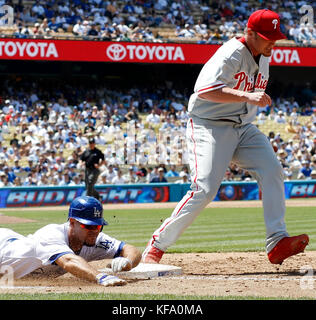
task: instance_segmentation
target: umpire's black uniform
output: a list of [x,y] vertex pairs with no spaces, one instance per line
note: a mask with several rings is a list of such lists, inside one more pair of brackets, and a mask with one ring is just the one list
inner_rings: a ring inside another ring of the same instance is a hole
[[86,192],[88,196],[92,196],[99,200],[100,200],[100,196],[99,194],[94,187],[94,186],[97,181],[100,171],[95,165],[99,165],[100,164],[100,160],[104,161],[105,159],[104,155],[101,150],[95,147],[95,142],[94,138],[90,138],[89,141],[89,149],[85,151],[81,154],[80,158],[84,163],[85,161],[85,178]]

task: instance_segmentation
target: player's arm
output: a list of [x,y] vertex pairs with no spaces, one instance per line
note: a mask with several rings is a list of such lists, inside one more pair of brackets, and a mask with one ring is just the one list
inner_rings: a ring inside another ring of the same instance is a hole
[[79,278],[105,286],[109,286],[122,285],[126,283],[125,281],[114,276],[101,273],[90,265],[89,265],[87,261],[81,257],[71,253],[65,254],[56,259],[55,263],[66,271]]
[[132,263],[132,268],[136,267],[139,263],[141,259],[141,253],[137,248],[132,245],[128,244],[125,244],[122,249],[121,253],[121,257],[128,258]]
[[120,253],[120,256],[112,260],[111,267],[114,272],[124,271],[128,271],[136,267],[139,263],[141,259],[141,253],[137,248],[132,245],[126,244],[125,243]]
[[218,103],[235,103],[246,102],[250,104],[259,106],[263,107],[267,105],[271,105],[272,101],[269,95],[264,92],[246,92],[239,90],[233,89],[226,86],[219,89],[210,91],[203,93],[199,93],[199,97],[203,99]]
[[87,261],[81,257],[71,253],[67,254],[65,254],[58,258],[55,262],[58,265],[66,271],[70,273],[79,278],[90,281],[95,282],[96,282],[96,277],[99,272],[96,270],[90,265],[89,265]]

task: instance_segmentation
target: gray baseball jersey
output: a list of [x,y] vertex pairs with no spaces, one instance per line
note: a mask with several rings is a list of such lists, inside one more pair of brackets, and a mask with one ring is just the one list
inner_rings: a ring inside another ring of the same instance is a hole
[[[69,246],[68,237],[69,222],[62,224],[50,224],[27,236],[26,237],[6,228],[0,228],[0,266],[7,265],[12,267],[14,272],[14,277],[17,279],[26,275],[41,267],[45,272],[45,268],[57,271],[61,268],[53,263],[61,256],[68,253],[74,253]],[[101,232],[97,237],[95,246],[89,247],[84,245],[78,255],[82,257],[87,261],[91,261],[105,259],[111,259],[119,256],[124,244],[124,242],[115,239]],[[63,270],[58,271],[63,272]]]
[[233,38],[220,47],[204,66],[201,71],[197,79],[193,93],[190,98],[188,106],[189,115],[191,115],[206,119],[215,120],[226,119],[245,124],[254,121],[257,111],[257,107],[249,104],[245,102],[241,103],[217,103],[202,99],[198,95],[206,92],[215,90],[226,86],[237,90],[241,90],[250,92],[257,91],[265,91],[268,82],[269,74],[269,58],[261,55],[258,65],[253,58],[250,52],[244,44],[235,38]]

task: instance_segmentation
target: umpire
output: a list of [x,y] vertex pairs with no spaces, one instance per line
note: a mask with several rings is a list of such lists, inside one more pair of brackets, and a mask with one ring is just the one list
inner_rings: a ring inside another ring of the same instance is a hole
[[104,155],[101,150],[97,149],[95,145],[95,139],[90,137],[89,142],[89,149],[86,150],[81,154],[80,159],[83,162],[85,162],[85,178],[86,192],[87,196],[91,196],[99,200],[100,200],[100,196],[94,187],[97,181],[98,177],[100,173],[99,167],[105,163],[105,159]]

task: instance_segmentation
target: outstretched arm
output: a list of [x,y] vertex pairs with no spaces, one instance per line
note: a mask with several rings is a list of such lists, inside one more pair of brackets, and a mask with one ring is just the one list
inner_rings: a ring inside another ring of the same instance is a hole
[[65,254],[58,258],[55,262],[66,271],[70,273],[79,278],[105,286],[109,286],[122,285],[126,283],[125,281],[114,276],[101,273],[97,270],[92,267],[86,260],[79,256],[69,253],[71,254]]
[[70,253],[71,254],[67,254],[63,255],[56,260],[56,264],[63,268],[66,271],[70,273],[79,278],[90,281],[95,282],[96,282],[96,277],[99,273],[98,271],[94,269],[91,265],[89,265],[87,261],[81,257]]

